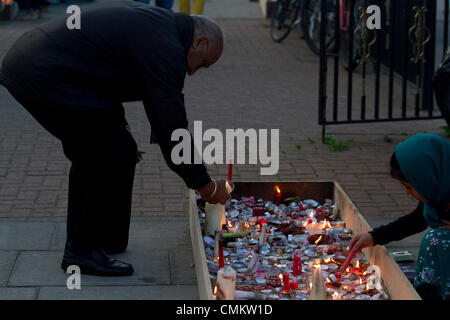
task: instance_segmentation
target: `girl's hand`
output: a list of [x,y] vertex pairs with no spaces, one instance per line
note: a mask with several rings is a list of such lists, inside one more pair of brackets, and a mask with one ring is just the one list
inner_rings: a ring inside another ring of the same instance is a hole
[[352,239],[349,244],[349,249],[347,250],[351,251],[352,249],[356,249],[357,252],[364,248],[373,246],[373,238],[371,234],[369,233],[362,233],[364,234],[359,234],[354,236]]

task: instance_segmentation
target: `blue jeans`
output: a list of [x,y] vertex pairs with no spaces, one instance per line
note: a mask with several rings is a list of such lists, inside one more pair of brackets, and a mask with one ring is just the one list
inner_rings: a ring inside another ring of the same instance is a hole
[[[166,9],[171,10],[171,9],[173,5],[174,0],[155,0],[156,4],[156,6],[161,7]],[[143,3],[149,4],[150,0],[135,0],[135,1]]]

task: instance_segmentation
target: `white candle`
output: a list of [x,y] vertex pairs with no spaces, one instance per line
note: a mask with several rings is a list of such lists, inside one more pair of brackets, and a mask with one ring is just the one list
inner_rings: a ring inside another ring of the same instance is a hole
[[215,204],[206,203],[205,210],[206,218],[205,225],[205,234],[215,235],[215,231],[221,231],[223,224],[226,224],[225,211],[225,206],[219,203]]
[[265,244],[266,233],[267,225],[265,222],[262,227],[262,229],[259,236],[259,245],[262,246]]
[[217,300],[234,300],[235,298],[236,271],[229,265],[226,265],[218,271],[217,276],[217,288],[218,286]]
[[324,283],[322,275],[322,271],[320,267],[318,268],[314,267],[312,277],[312,286],[310,294],[309,300],[326,300],[326,292]]

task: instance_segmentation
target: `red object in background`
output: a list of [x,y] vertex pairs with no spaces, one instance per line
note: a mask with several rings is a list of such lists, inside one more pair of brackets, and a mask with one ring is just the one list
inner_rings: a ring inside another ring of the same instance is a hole
[[259,232],[263,231],[262,230],[263,224],[265,223],[267,224],[268,222],[264,219],[262,218],[258,220],[258,224],[260,225],[260,229]]
[[253,207],[252,208],[252,215],[255,216],[263,216],[265,212],[264,208],[263,207],[255,206]]
[[305,211],[305,210],[302,204],[299,204],[299,211]]
[[277,186],[274,187],[276,188],[275,201],[276,205],[280,205],[282,199],[280,198],[282,197],[280,188]]
[[223,239],[219,239],[219,269],[220,269],[224,267],[224,263],[223,248]]
[[289,273],[285,272],[284,274],[283,272],[283,289],[288,291],[290,290],[290,286]]
[[232,163],[229,163],[228,166],[228,180],[231,181],[232,179]]
[[293,289],[297,289],[298,287],[298,282],[294,281],[295,282],[290,282],[290,288]]
[[302,266],[300,257],[296,255],[294,255],[293,264],[293,270],[292,272],[294,276],[298,276],[302,274]]
[[321,213],[323,213],[323,209],[322,208],[318,208],[316,211],[316,213],[317,215]]

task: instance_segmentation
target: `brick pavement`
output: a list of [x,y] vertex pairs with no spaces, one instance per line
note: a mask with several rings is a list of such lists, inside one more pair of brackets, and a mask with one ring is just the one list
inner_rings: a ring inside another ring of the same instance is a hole
[[[204,12],[218,19],[226,34],[227,41],[222,59],[208,70],[202,70],[192,77],[187,77],[184,93],[188,117],[192,126],[193,120],[203,120],[203,128],[280,128],[280,170],[276,176],[259,176],[259,166],[235,165],[233,173],[236,181],[268,181],[335,180],[339,182],[373,227],[391,220],[413,209],[416,202],[406,197],[400,185],[388,176],[388,161],[395,145],[412,134],[419,132],[439,132],[444,120],[348,125],[329,127],[328,132],[341,141],[351,139],[348,151],[332,153],[327,145],[321,144],[321,127],[317,124],[318,60],[294,32],[281,44],[272,43],[269,34],[268,21],[257,16],[257,3],[240,0],[210,0]],[[39,126],[1,87],[0,92],[0,208],[1,225],[11,220],[26,223],[38,220],[60,223],[66,213],[69,162],[63,156],[60,143]],[[137,225],[146,219],[157,219],[162,223],[171,219],[184,222],[186,227],[178,226],[179,232],[187,232],[187,212],[186,189],[180,179],[168,169],[157,146],[148,144],[150,130],[141,102],[126,104],[127,117],[139,148],[146,152],[144,159],[137,167],[133,195],[133,220]],[[0,297],[5,297],[5,291],[16,294],[14,287],[25,289],[30,286],[38,291],[23,290],[24,297],[56,297],[62,289],[47,289],[49,284],[11,282],[18,267],[11,271],[7,288],[1,288]],[[8,48],[21,33],[33,26],[35,22],[0,23],[0,60]],[[390,245],[391,249],[407,248],[415,254],[420,235]],[[212,176],[224,178],[227,169],[224,165],[207,166]],[[22,254],[22,249],[14,248],[4,251],[0,247],[0,254]],[[50,16],[62,11],[63,6],[51,7]],[[96,294],[97,287],[94,283],[86,297]],[[170,289],[160,287],[163,292],[170,294]],[[385,136],[390,136],[392,142],[386,142]],[[164,286],[177,283],[163,282]],[[237,5],[235,11],[231,9],[233,4]]]

